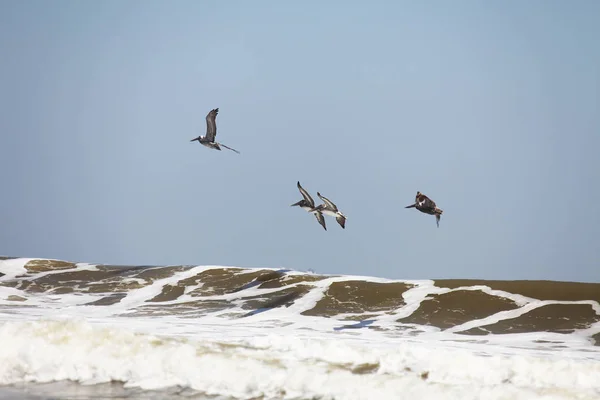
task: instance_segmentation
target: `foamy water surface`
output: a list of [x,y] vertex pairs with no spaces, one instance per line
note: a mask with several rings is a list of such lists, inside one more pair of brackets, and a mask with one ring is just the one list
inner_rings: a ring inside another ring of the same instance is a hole
[[[26,382],[42,383],[67,380],[86,385],[120,382],[126,387],[155,390],[177,387],[205,395],[239,399],[600,399],[600,349],[596,342],[600,332],[600,304],[592,295],[574,299],[556,291],[555,299],[531,297],[533,292],[515,293],[496,289],[492,283],[459,286],[431,281],[400,281],[354,276],[322,276],[293,271],[240,269],[216,266],[139,268],[124,273],[90,264],[31,263],[33,259],[0,260],[0,336],[0,385],[17,385]],[[582,287],[574,292],[595,291],[594,287]]]

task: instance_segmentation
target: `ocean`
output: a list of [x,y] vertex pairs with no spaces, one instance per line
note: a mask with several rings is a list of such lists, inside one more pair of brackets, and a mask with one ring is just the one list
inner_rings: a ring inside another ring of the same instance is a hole
[[246,400],[289,399],[307,400],[410,399],[511,399],[600,399],[600,284],[550,281],[395,280],[363,276],[326,275],[282,269],[223,266],[110,266],[57,260],[1,257],[0,270],[0,399],[179,399]]

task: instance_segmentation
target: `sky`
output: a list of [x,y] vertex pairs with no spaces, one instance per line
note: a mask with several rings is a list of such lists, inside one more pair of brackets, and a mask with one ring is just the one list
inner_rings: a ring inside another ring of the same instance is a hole
[[[0,254],[121,265],[219,265],[313,270],[318,273],[363,275],[402,279],[469,278],[496,279],[541,279],[600,282],[600,24],[600,2],[547,0],[490,2],[473,0],[413,2],[407,1],[154,1],[0,1]],[[301,199],[297,180],[316,198],[317,191],[335,202],[348,218],[345,230],[327,216],[328,231],[323,230],[312,215],[290,205]],[[242,152],[214,151],[189,140],[206,132],[205,115],[218,106],[217,140]],[[413,203],[417,190],[431,197],[444,212],[438,229],[434,217],[404,207]]]

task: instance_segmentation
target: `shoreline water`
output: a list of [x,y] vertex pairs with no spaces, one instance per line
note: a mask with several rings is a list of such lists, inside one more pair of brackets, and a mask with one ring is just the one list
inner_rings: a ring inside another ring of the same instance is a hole
[[156,400],[236,400],[240,399],[289,400],[333,399],[338,400],[411,400],[417,398],[477,400],[508,398],[515,400],[583,400],[600,398],[600,347],[597,340],[600,333],[600,285],[538,281],[425,280],[397,280],[360,276],[328,276],[285,270],[212,266],[111,266],[38,259],[0,260],[0,342],[11,344],[0,348],[0,385],[0,396],[22,400]]
[[116,382],[86,385],[70,381],[57,381],[46,383],[23,383],[6,386],[0,386],[0,400],[110,400],[190,400],[236,400],[229,397],[210,396],[191,390],[177,387],[158,390],[142,390],[138,388],[127,388],[121,383]]

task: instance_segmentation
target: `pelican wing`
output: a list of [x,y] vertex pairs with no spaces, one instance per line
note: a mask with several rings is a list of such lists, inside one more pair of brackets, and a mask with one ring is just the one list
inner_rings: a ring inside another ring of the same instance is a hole
[[216,135],[217,131],[216,124],[216,117],[220,109],[216,108],[215,108],[208,113],[206,117],[207,128],[206,135],[206,139],[212,142],[215,140]]
[[327,231],[326,224],[323,214],[321,212],[317,212],[316,211],[315,216],[320,225]]
[[335,212],[339,211],[338,210],[337,206],[332,202],[330,200],[323,196],[318,192],[317,193],[318,197],[326,204],[328,208]]
[[218,144],[223,147],[233,151],[239,154],[241,153],[237,150],[227,146],[221,143]]
[[345,229],[345,227],[346,217],[343,215],[338,215],[337,217],[336,215],[336,220],[341,227]]
[[312,197],[310,195],[301,185],[299,181],[297,182],[297,186],[299,190],[303,197],[306,201],[310,207],[314,207],[314,201]]

